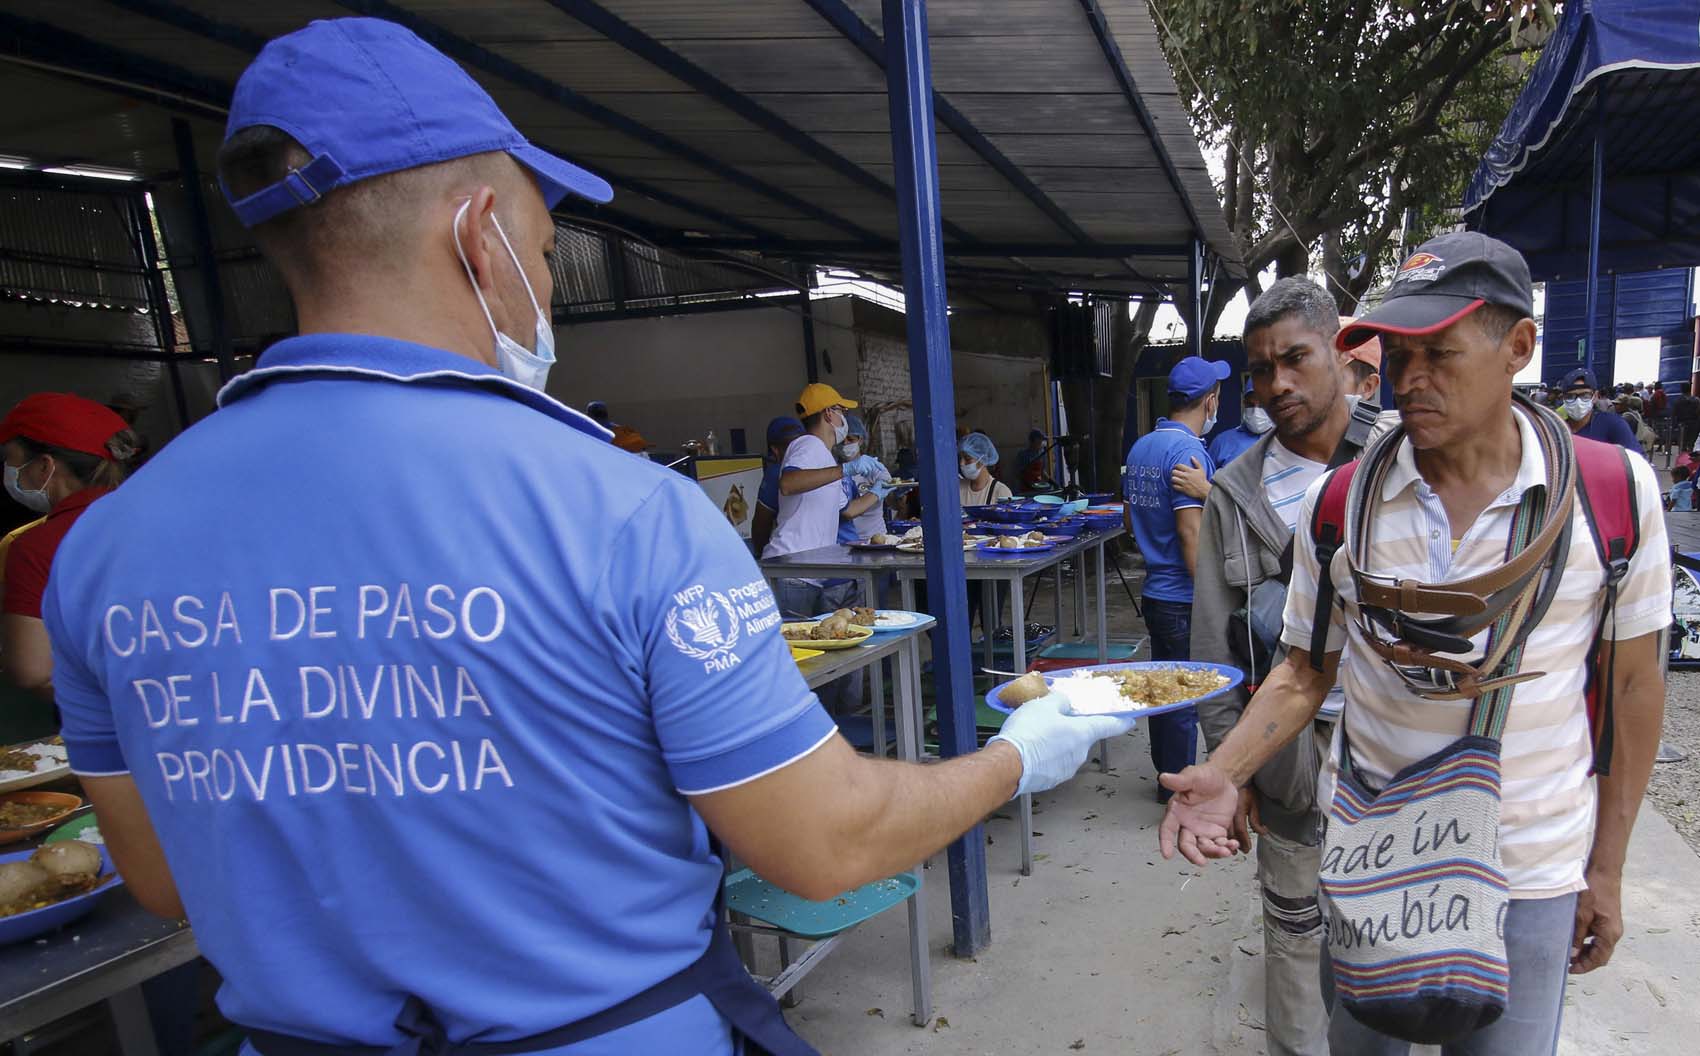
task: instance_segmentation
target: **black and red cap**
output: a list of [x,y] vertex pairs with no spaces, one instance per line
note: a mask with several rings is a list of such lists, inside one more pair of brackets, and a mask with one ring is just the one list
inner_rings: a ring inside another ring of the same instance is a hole
[[1527,317],[1533,316],[1532,281],[1524,256],[1507,244],[1478,232],[1456,232],[1431,239],[1401,263],[1386,294],[1375,308],[1338,332],[1335,346],[1344,352],[1382,334],[1427,335],[1447,328],[1487,303],[1507,307]]

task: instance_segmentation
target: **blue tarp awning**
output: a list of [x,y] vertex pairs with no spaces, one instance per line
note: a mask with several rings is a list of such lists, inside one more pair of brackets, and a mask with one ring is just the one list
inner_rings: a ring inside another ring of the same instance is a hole
[[1692,133],[1700,124],[1700,5],[1690,0],[1571,0],[1513,108],[1471,182],[1464,199],[1465,223],[1513,244],[1524,253],[1537,280],[1586,276],[1595,132],[1603,138],[1605,178],[1600,221],[1600,270],[1606,272],[1700,265],[1700,137]]

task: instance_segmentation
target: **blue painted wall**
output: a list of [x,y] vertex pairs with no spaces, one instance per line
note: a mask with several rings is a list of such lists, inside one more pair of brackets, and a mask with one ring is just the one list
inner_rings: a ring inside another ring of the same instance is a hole
[[[1616,339],[1659,336],[1663,339],[1659,379],[1666,382],[1687,381],[1692,347],[1691,308],[1693,295],[1691,270],[1684,267],[1600,277],[1593,364],[1603,384],[1611,377]],[[1580,364],[1578,344],[1586,329],[1586,280],[1547,283],[1543,335],[1543,380],[1550,384],[1560,383],[1565,374]]]

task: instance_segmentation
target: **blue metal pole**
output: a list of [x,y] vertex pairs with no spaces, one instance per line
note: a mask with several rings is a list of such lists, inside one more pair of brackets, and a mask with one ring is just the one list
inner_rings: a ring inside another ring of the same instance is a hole
[[[913,394],[925,536],[935,542],[925,550],[929,603],[938,624],[931,636],[941,755],[947,757],[973,752],[977,748],[964,557],[959,546],[939,545],[960,533],[954,397],[951,365],[939,185],[925,0],[882,0],[889,113],[901,238],[908,347]],[[983,827],[975,826],[948,849],[948,866],[956,957],[971,957],[991,942]]]
[[[1581,366],[1592,370],[1598,357],[1595,346],[1599,273],[1599,250],[1604,174],[1604,83],[1596,87],[1591,199],[1590,208],[1586,300],[1586,329],[1581,344]],[[1609,380],[1601,378],[1602,384],[1610,384]]]

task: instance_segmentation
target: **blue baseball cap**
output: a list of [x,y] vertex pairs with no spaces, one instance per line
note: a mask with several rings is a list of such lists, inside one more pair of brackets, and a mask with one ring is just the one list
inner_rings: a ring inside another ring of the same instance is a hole
[[486,152],[504,151],[531,172],[551,210],[569,192],[602,204],[614,196],[606,181],[529,143],[513,126],[490,97],[461,67],[405,27],[372,17],[314,21],[302,29],[270,41],[243,73],[234,90],[224,139],[253,126],[275,126],[305,147],[312,159],[276,183],[237,201],[224,191],[240,221],[250,228],[296,207],[312,203],[331,190],[367,178]]
[[1581,384],[1590,390],[1599,391],[1599,386],[1596,375],[1591,370],[1584,368],[1575,368],[1565,376],[1562,389],[1566,391]]
[[766,441],[769,446],[776,446],[782,443],[787,444],[801,436],[805,431],[801,421],[794,417],[783,416],[772,419],[766,429]]
[[1177,362],[1169,374],[1168,391],[1189,402],[1207,393],[1213,388],[1231,376],[1232,368],[1229,363],[1209,361],[1197,356],[1188,356]]

